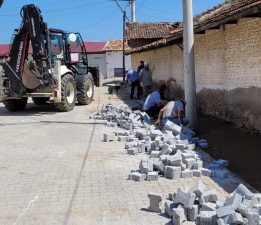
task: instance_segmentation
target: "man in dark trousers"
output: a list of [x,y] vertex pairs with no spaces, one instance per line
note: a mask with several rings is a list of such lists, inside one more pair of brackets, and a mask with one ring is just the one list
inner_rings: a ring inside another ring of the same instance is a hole
[[140,84],[139,77],[138,73],[135,70],[129,69],[127,71],[126,69],[126,74],[127,78],[125,86],[126,84],[127,86],[127,82],[130,81],[131,85],[131,90],[130,99],[133,99],[134,91],[135,91],[135,87],[137,87],[137,98],[140,99],[141,93],[141,88]]

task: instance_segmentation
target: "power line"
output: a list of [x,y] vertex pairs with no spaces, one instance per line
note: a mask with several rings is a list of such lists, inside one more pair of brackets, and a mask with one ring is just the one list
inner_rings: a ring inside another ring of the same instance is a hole
[[[126,10],[123,10],[118,1],[119,0],[113,0],[120,9],[123,14],[125,11]],[[126,19],[128,20],[129,23],[130,20],[126,15]]]
[[[43,14],[50,14],[60,12],[58,13],[63,13],[67,11],[78,10],[78,9],[81,10],[79,9],[95,6],[107,4],[109,3],[106,1],[99,1],[101,2],[92,3],[94,4],[82,5],[77,5],[71,6],[67,5],[66,7],[52,8],[54,9],[45,10],[41,10]],[[20,15],[18,9],[18,13],[8,14],[0,15],[1,18],[1,16],[6,17],[11,17],[15,16]]]
[[116,10],[106,16],[104,17],[100,20],[95,23],[82,27],[78,27],[78,29],[84,29],[89,28],[98,24],[99,24],[103,22],[115,14]]
[[143,0],[143,1],[138,7],[136,11],[137,13],[145,3],[147,0]]

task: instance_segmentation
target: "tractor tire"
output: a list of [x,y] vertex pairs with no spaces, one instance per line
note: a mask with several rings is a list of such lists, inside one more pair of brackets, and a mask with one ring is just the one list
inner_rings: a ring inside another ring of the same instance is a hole
[[28,98],[22,98],[20,99],[16,99],[4,100],[3,103],[6,109],[10,111],[16,112],[17,111],[23,111],[26,107]]
[[48,102],[46,101],[49,101],[50,97],[33,97],[32,100],[34,103],[34,104],[39,105],[44,105]]
[[92,100],[93,102],[94,90],[94,84],[92,76],[89,72],[88,74],[82,75],[78,75],[76,79],[77,97],[78,103],[81,105],[86,105],[91,104]]
[[66,112],[73,110],[75,105],[76,97],[76,86],[74,78],[71,74],[66,74],[62,77],[61,82],[61,102],[57,103],[55,103],[55,106],[59,111]]

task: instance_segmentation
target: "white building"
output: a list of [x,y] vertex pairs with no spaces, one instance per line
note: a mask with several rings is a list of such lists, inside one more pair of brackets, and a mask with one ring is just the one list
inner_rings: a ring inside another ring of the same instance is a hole
[[[122,47],[123,47],[122,40],[111,40],[113,41],[108,41],[106,45],[105,45],[103,49],[106,54],[106,59],[107,67],[106,78],[119,77],[123,76],[122,75],[123,60]],[[131,56],[129,55],[127,56],[125,56],[125,68],[130,68],[131,66]]]

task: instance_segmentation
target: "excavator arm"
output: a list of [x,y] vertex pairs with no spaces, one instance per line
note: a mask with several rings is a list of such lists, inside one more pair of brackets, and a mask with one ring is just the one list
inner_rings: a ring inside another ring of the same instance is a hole
[[[40,9],[36,6],[32,4],[26,5],[21,9],[21,13],[22,21],[20,27],[15,34],[9,55],[3,65],[3,69],[5,77],[5,85],[9,85],[9,88],[7,87],[9,97],[19,97],[28,89],[32,91],[37,88],[41,86],[48,85],[53,85],[53,80],[51,74],[49,74],[50,65],[49,54],[49,32],[46,24],[43,20]],[[28,62],[27,62],[29,46],[30,42],[32,47],[32,56],[33,60]]]

